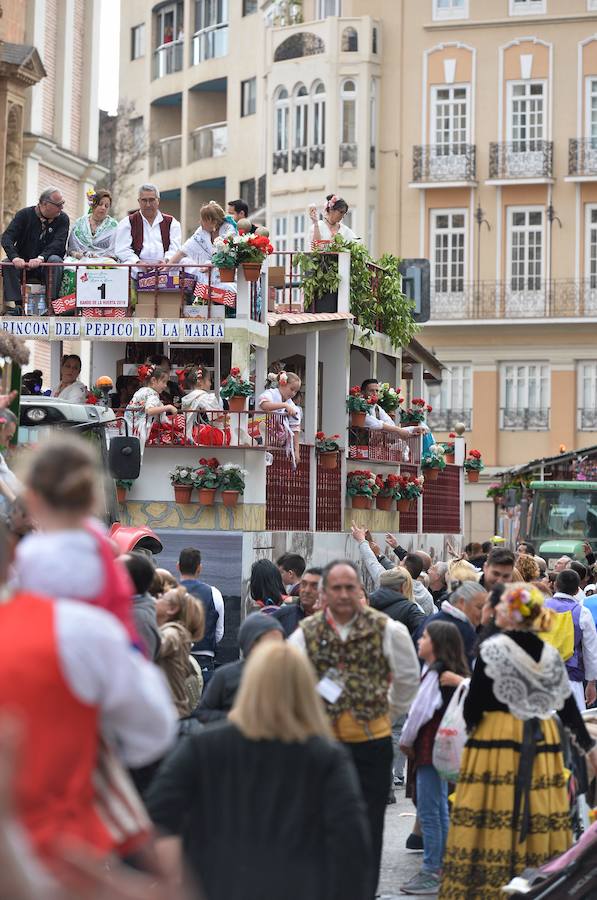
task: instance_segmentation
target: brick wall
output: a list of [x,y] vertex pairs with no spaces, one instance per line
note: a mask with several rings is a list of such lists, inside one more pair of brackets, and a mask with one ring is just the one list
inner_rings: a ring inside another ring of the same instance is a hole
[[45,0],[45,37],[43,49],[41,49],[41,56],[47,75],[42,82],[43,97],[42,128],[43,134],[51,137],[54,133],[55,101],[54,94],[55,88],[56,54],[58,6],[57,0]]
[[80,196],[80,189],[78,181],[43,165],[39,165],[38,173],[38,193],[50,186],[55,186],[59,188],[64,196],[65,204],[64,210],[71,220],[71,224],[84,213],[86,207],[83,205],[83,200]]
[[[84,67],[83,24],[85,16],[84,0],[75,0],[75,21],[77,25],[74,30],[74,37],[72,49],[72,59],[73,71],[71,101],[71,126],[70,147],[73,152],[79,153],[81,149],[81,122]],[[98,39],[92,35],[91,40]]]

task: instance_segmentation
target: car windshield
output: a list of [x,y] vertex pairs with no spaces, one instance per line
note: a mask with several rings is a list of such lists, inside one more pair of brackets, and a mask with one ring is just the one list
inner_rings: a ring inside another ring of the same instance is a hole
[[578,540],[597,539],[597,492],[592,490],[555,490],[537,491],[534,496],[532,533],[535,540],[564,539]]

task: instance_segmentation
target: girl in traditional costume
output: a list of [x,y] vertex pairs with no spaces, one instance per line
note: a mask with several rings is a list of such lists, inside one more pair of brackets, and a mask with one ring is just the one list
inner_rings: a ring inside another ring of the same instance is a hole
[[177,414],[177,410],[174,405],[161,403],[160,393],[166,389],[170,374],[168,370],[157,366],[144,364],[138,367],[137,373],[142,386],[134,395],[125,410],[124,416],[129,426],[129,431],[140,439],[142,453],[146,443],[156,442],[167,443],[172,443],[172,427],[160,429],[160,425],[169,423],[168,416]]

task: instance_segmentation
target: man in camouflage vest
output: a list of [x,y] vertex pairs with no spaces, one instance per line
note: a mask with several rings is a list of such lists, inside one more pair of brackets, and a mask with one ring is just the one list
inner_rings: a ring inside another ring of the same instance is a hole
[[379,876],[385,810],[392,779],[392,757],[391,721],[407,711],[419,686],[420,668],[410,635],[404,625],[361,603],[363,589],[358,571],[352,562],[341,560],[330,563],[323,571],[321,590],[323,609],[303,621],[289,641],[307,653],[316,671],[319,693],[323,698],[337,739],[343,743],[353,758],[367,807],[372,839],[374,869],[370,897],[374,898]]

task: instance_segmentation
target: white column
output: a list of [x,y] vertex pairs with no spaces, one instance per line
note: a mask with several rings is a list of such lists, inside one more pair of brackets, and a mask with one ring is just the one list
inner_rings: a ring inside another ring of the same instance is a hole
[[305,369],[308,374],[307,389],[304,404],[304,435],[306,443],[313,443],[317,425],[318,400],[319,392],[319,332],[315,331],[306,334],[306,346]]
[[337,311],[344,313],[350,312],[350,253],[346,252],[338,253],[338,265],[339,281],[338,294]]

